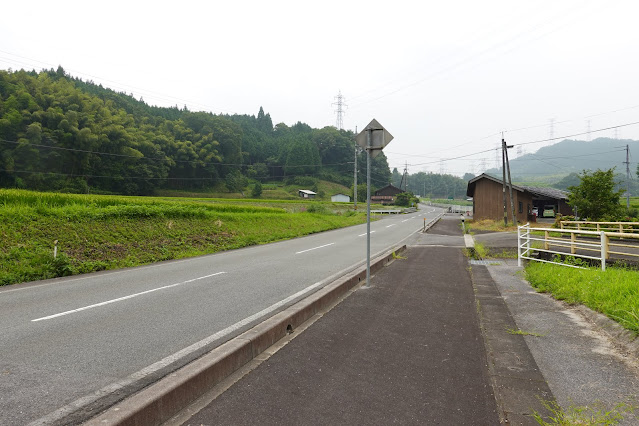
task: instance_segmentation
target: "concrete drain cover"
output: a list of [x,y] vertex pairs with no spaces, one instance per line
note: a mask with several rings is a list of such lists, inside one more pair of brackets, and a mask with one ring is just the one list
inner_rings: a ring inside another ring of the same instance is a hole
[[470,262],[471,265],[482,265],[487,266],[492,265],[494,266],[503,264],[501,263],[503,262],[492,260],[479,260],[471,259]]

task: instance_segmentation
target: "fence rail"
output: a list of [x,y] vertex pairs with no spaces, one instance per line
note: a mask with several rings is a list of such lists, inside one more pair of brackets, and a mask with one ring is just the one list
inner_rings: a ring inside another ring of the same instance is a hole
[[[576,229],[531,228],[529,223],[518,227],[518,263],[521,267],[523,259],[542,262],[559,264],[572,267],[578,266],[541,259],[533,256],[534,252],[547,253],[561,255],[568,255],[584,259],[601,261],[601,269],[605,270],[607,260],[613,255],[626,259],[633,258],[639,258],[639,235],[625,232],[611,232]],[[541,247],[532,247],[535,242],[541,243]],[[624,242],[623,240],[637,240],[637,243]]]
[[472,214],[473,210],[473,206],[468,206],[456,205],[440,203],[435,203],[429,202],[428,205],[432,206],[446,209],[447,212],[451,213],[455,213]]
[[632,233],[639,233],[639,222],[605,222],[583,221],[561,221],[560,223],[561,229],[572,229],[588,231],[605,232]]

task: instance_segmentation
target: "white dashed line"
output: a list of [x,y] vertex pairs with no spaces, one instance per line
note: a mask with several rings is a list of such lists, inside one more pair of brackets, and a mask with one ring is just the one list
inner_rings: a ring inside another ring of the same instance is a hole
[[327,244],[320,246],[305,250],[297,252],[294,254],[299,254],[314,250],[329,246],[333,245],[335,243],[330,243],[328,244]]
[[122,297],[79,308],[56,314],[36,319],[31,320],[32,322],[36,322],[55,318],[67,315],[102,306],[125,300],[140,296],[146,294],[165,289],[189,283],[222,274],[224,274],[227,272],[217,272],[219,273],[212,274],[205,276],[185,281],[178,283],[157,288],[138,293],[137,293]]

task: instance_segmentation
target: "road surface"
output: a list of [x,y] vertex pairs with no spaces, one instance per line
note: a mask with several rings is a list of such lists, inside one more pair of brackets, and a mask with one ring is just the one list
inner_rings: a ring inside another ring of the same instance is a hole
[[[256,323],[317,290],[334,276],[365,261],[366,224],[287,241],[228,252],[128,269],[12,286],[0,289],[0,376],[0,424],[54,424],[80,421],[246,330]],[[443,210],[423,205],[421,210],[414,214],[387,216],[371,225],[371,253],[375,254],[397,244],[421,228],[424,220],[436,217]]]

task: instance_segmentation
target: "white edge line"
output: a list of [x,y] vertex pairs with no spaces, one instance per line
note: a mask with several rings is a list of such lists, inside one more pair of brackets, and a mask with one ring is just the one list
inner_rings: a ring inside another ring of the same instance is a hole
[[131,375],[124,379],[109,385],[91,394],[85,396],[41,418],[29,423],[29,426],[44,425],[48,425],[60,420],[66,416],[96,401],[102,397],[117,391],[169,365],[183,357],[188,355],[212,343],[266,315],[278,309],[289,302],[322,285],[322,281],[315,283],[280,301],[230,326],[155,363]]
[[294,254],[299,254],[314,250],[322,248],[333,245],[335,243],[330,243],[328,244],[327,244],[320,246],[305,250],[297,252]]
[[83,307],[48,316],[35,319],[31,320],[31,322],[36,322],[55,318],[67,315],[102,306],[121,301],[129,299],[146,294],[165,289],[181,285],[222,274],[224,274],[227,272],[217,272],[219,273],[212,274],[205,276],[157,288],[145,291],[114,299]]

